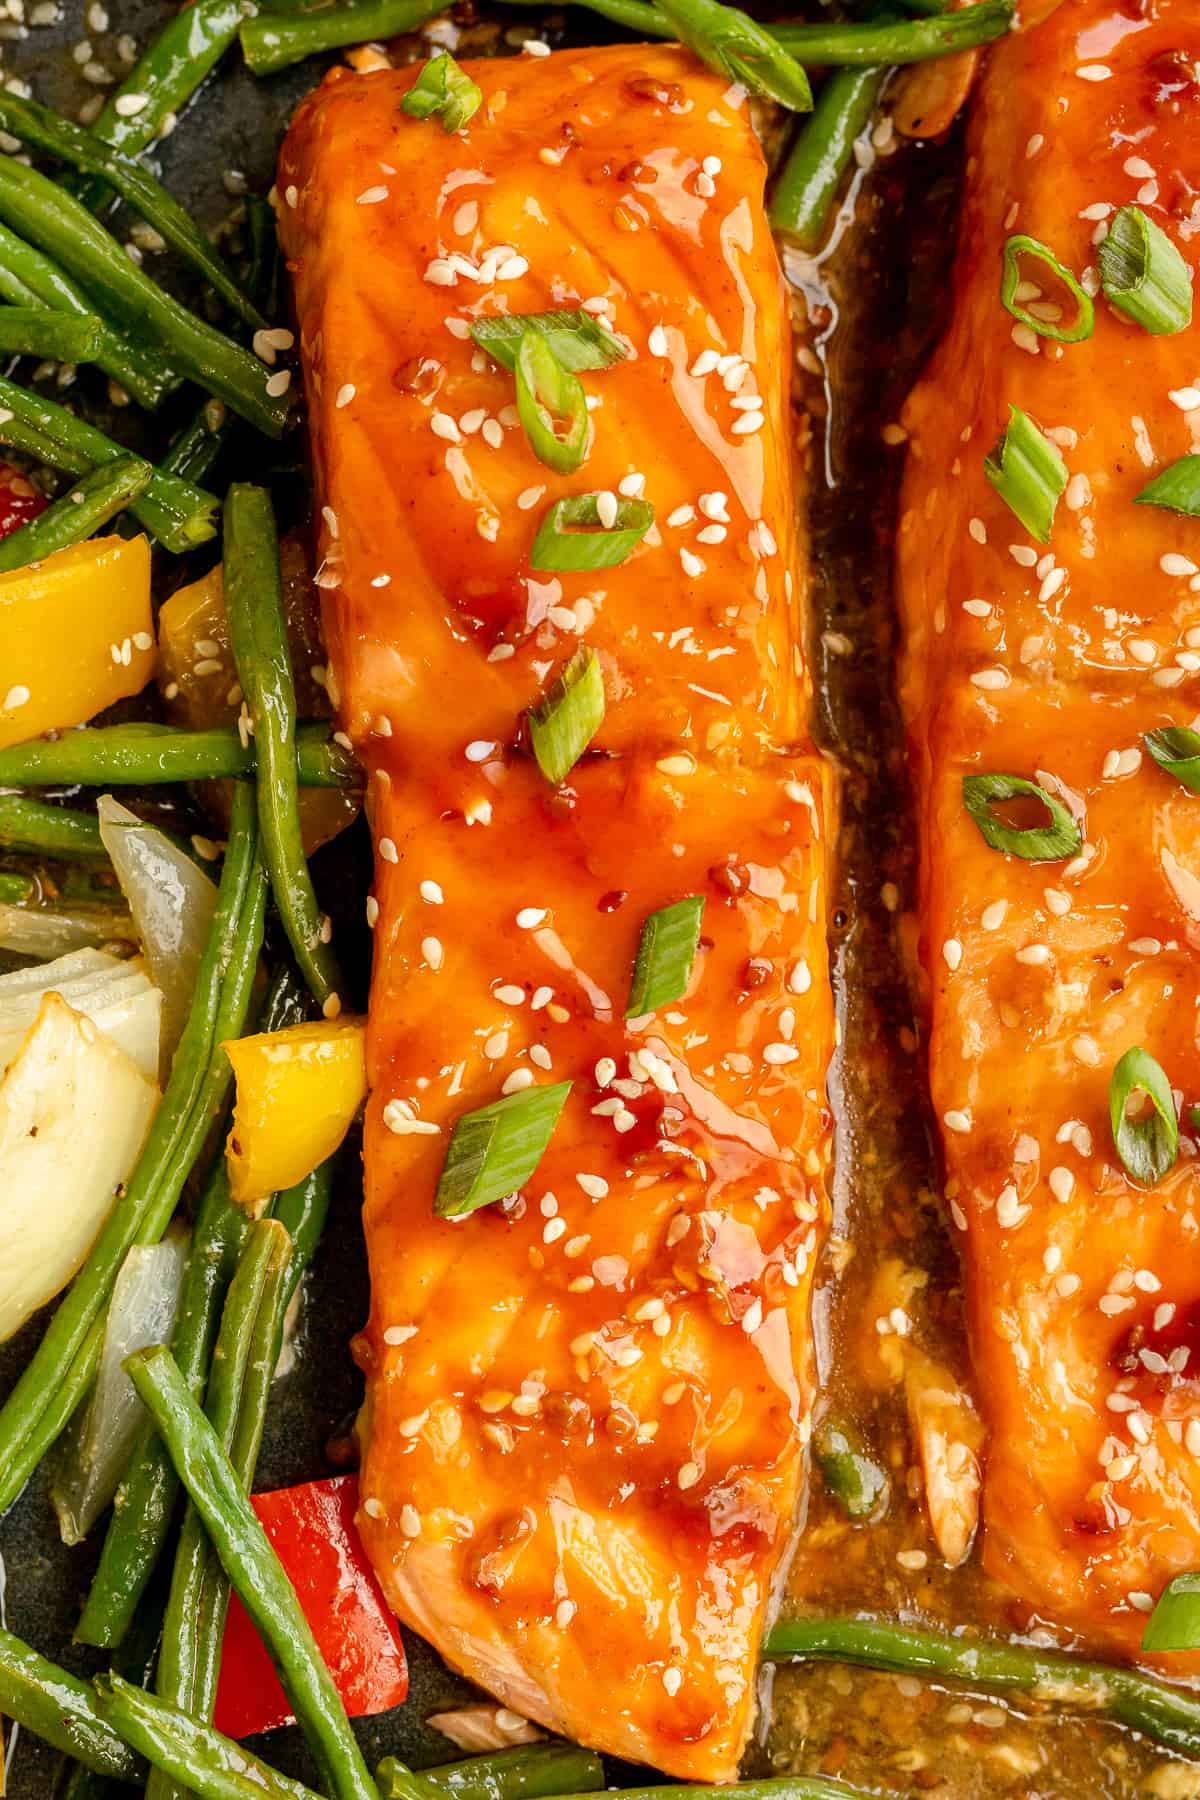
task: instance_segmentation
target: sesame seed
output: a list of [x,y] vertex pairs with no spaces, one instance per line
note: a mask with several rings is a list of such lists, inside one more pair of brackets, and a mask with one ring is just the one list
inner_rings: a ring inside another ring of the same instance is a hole
[[425,960],[432,970],[436,972],[440,970],[443,964],[443,948],[439,939],[430,935],[421,941],[421,951]]
[[515,921],[518,927],[523,930],[530,930],[535,929],[543,924],[548,916],[545,909],[530,907],[519,910],[515,917]]
[[387,1327],[382,1334],[385,1344],[394,1347],[401,1345],[416,1335],[418,1328],[414,1325],[408,1325]]
[[388,198],[389,190],[385,185],[375,185],[366,189],[356,197],[356,205],[375,205]]
[[972,1119],[969,1111],[959,1110],[950,1110],[943,1115],[943,1123],[947,1129],[956,1133],[969,1133],[972,1128]]
[[378,842],[378,851],[381,858],[386,862],[393,864],[398,864],[399,858],[397,848],[393,840],[386,836],[380,838]]
[[581,1190],[593,1200],[598,1200],[607,1196],[609,1189],[609,1183],[602,1177],[586,1173],[576,1174],[576,1181]]
[[961,964],[963,952],[961,943],[956,939],[952,938],[943,943],[942,953],[947,966],[953,973]]
[[421,1533],[421,1519],[417,1510],[411,1503],[407,1503],[400,1509],[399,1520],[400,1528],[403,1535],[411,1539],[419,1537]]
[[370,1496],[363,1501],[363,1510],[366,1515],[374,1519],[382,1519],[385,1515],[385,1509],[382,1502],[374,1496]]
[[622,496],[628,498],[640,498],[644,492],[645,482],[645,476],[640,473],[633,473],[623,478],[618,484],[618,493]]
[[971,683],[982,690],[993,691],[1004,689],[1010,684],[1011,678],[1008,672],[1001,668],[990,668],[974,672],[970,677]]
[[546,491],[544,484],[525,488],[517,497],[517,508],[523,511],[529,510],[538,503]]
[[731,427],[732,433],[736,435],[746,435],[758,432],[765,424],[764,414],[760,411],[744,413],[734,421]]
[[435,435],[444,440],[453,443],[461,443],[461,435],[457,422],[447,414],[440,412],[432,415],[430,422],[430,428]]
[[897,1564],[908,1572],[919,1572],[927,1566],[927,1553],[919,1549],[898,1551],[896,1555]]
[[661,323],[655,325],[650,332],[648,340],[648,348],[651,355],[661,358],[667,357],[670,352],[669,341],[664,327]]
[[443,891],[439,884],[434,881],[426,879],[419,884],[419,893],[422,900],[429,904],[440,905],[444,903],[444,896]]
[[357,391],[354,384],[347,382],[340,387],[336,397],[335,406],[339,409],[345,408],[354,400]]
[[505,260],[496,271],[496,278],[505,281],[514,281],[519,279],[527,273],[529,267],[528,260],[520,255],[513,255]]
[[595,502],[598,521],[605,530],[610,530],[616,525],[618,514],[618,503],[617,496],[610,491],[605,490],[597,493],[595,497]]
[[792,1045],[780,1042],[775,1042],[767,1044],[762,1053],[762,1060],[769,1065],[780,1066],[788,1064],[798,1059],[800,1053],[798,1049]]
[[1071,1171],[1062,1165],[1058,1165],[1051,1170],[1048,1177],[1048,1184],[1056,1201],[1065,1204],[1070,1201],[1076,1182]]
[[1175,406],[1185,412],[1200,409],[1200,387],[1188,386],[1177,390],[1169,390],[1168,397]]
[[[662,1678],[663,1686],[668,1695],[673,1698],[680,1690],[683,1678],[680,1669],[673,1667],[664,1670]],[[684,1485],[681,1478],[680,1486]]]
[[700,1480],[701,1472],[699,1465],[695,1462],[689,1460],[680,1466],[677,1473],[677,1483],[680,1489],[686,1491],[695,1485]]
[[1197,564],[1187,557],[1176,553],[1166,553],[1161,556],[1159,565],[1162,572],[1170,576],[1185,577],[1194,575],[1199,572]]
[[999,929],[1003,923],[1008,909],[1008,902],[1002,899],[993,902],[985,908],[981,916],[981,924],[985,930],[992,931]]
[[387,1102],[383,1108],[382,1119],[386,1129],[396,1135],[436,1135],[441,1131],[435,1122],[418,1119],[410,1102],[396,1098]]
[[996,1222],[1004,1229],[1015,1228],[1028,1216],[1030,1209],[1021,1205],[1015,1187],[1008,1183],[1002,1191],[996,1203]]
[[268,396],[276,399],[287,393],[291,383],[291,370],[283,369],[270,376],[265,383],[265,389]]
[[681,565],[685,574],[692,578],[700,577],[706,570],[705,562],[685,547],[681,547],[679,554]]
[[5,696],[3,704],[3,711],[14,711],[25,705],[32,698],[29,688],[21,684],[16,684],[10,688]]
[[1111,77],[1112,72],[1110,67],[1102,63],[1096,63],[1080,66],[1075,70],[1078,78],[1094,83],[1103,82]]

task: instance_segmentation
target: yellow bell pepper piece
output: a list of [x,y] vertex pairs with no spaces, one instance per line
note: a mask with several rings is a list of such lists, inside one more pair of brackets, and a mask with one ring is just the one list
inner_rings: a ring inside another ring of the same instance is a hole
[[366,1095],[365,1019],[347,1017],[298,1025],[224,1043],[236,1077],[236,1101],[226,1154],[231,1191],[238,1204],[253,1212],[273,1193],[295,1185],[339,1147]]
[[114,536],[82,542],[46,557],[40,563],[0,576],[0,747],[16,744],[52,730],[83,724],[118,700],[138,694],[153,676],[155,653],[150,592],[150,549],[144,535],[128,540]]

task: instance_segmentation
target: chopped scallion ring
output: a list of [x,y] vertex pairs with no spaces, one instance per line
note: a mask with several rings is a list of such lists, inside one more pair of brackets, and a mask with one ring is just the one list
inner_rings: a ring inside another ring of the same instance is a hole
[[580,467],[587,455],[590,426],[585,392],[578,376],[562,367],[544,335],[533,329],[527,329],[521,340],[516,359],[516,399],[521,422],[533,451],[543,464],[561,474],[571,473]]
[[440,1217],[462,1217],[515,1192],[535,1171],[547,1147],[573,1083],[569,1082],[531,1088],[501,1098],[459,1118],[454,1128],[434,1200],[434,1213]]
[[1167,335],[1179,332],[1190,324],[1193,310],[1192,283],[1188,265],[1171,239],[1137,207],[1124,207],[1116,214],[1098,251],[1103,288],[1111,305],[1153,335]]
[[600,321],[584,310],[565,310],[528,314],[507,314],[474,320],[469,332],[475,343],[511,373],[515,370],[517,354],[523,336],[530,330],[540,332],[562,369],[576,373],[605,368],[628,356],[628,350]]
[[535,569],[567,572],[615,567],[624,562],[644,537],[654,520],[654,507],[644,500],[620,499],[610,506],[612,523],[606,525],[601,518],[601,495],[583,494],[565,498],[553,504],[541,520],[530,553],[530,566]]
[[1143,739],[1144,747],[1156,763],[1189,790],[1200,793],[1200,734],[1186,727],[1164,727],[1146,734]]
[[722,4],[717,0],[662,0],[661,10],[678,37],[708,65],[757,96],[771,99],[791,111],[803,113],[812,110],[811,88],[803,66],[787,53],[765,28],[739,9]]
[[649,914],[644,921],[635,960],[629,999],[625,1014],[628,1019],[642,1017],[683,996],[686,991],[698,944],[705,901],[702,896],[693,895]]
[[[1129,1176],[1144,1187],[1154,1187],[1170,1169],[1178,1157],[1178,1125],[1170,1083],[1158,1062],[1140,1047],[1133,1047],[1120,1058],[1113,1071],[1109,1089],[1110,1122],[1115,1148]],[[1129,1102],[1139,1093],[1150,1103],[1149,1110],[1137,1118],[1129,1116]]]
[[546,779],[555,784],[565,779],[597,732],[605,715],[605,694],[599,661],[591,649],[585,647],[578,650],[541,700],[528,713],[528,723],[531,743],[538,765]]
[[437,116],[447,134],[459,131],[470,121],[482,103],[482,91],[450,54],[443,52],[427,62],[417,79],[401,100],[401,110],[421,120]]
[[[1092,336],[1095,321],[1093,301],[1070,270],[1065,267],[1045,244],[1029,236],[1018,234],[1009,237],[1004,245],[1001,291],[1002,303],[1012,316],[1037,334],[1064,343],[1080,342]],[[1058,281],[1068,289],[1075,303],[1076,313],[1074,321],[1067,326],[1039,317],[1017,300],[1016,295],[1021,279],[1021,257],[1034,258],[1046,264]]]
[[1020,408],[1010,406],[1009,424],[984,464],[987,479],[1025,527],[1041,543],[1049,542],[1057,504],[1068,482],[1068,470],[1059,450]]
[[1190,1650],[1200,1647],[1200,1572],[1187,1572],[1173,1578],[1163,1591],[1144,1629],[1141,1644],[1142,1651],[1157,1652]]
[[[1043,788],[1028,779],[1002,773],[992,773],[964,777],[962,785],[964,805],[990,848],[1033,861],[1059,861],[1074,855],[1081,849],[1082,835],[1078,825],[1064,806]],[[1046,821],[1027,827],[1006,825],[992,810],[995,805],[1023,799],[1035,800],[1047,815]]]
[[1200,454],[1189,454],[1179,459],[1167,468],[1135,496],[1135,503],[1167,509],[1193,517],[1200,517]]

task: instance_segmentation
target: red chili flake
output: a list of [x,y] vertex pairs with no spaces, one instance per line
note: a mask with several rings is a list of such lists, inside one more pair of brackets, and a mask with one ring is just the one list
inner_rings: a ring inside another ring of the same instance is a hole
[[26,475],[11,464],[0,462],[0,538],[6,537],[39,516],[47,507],[48,502],[32,485]]

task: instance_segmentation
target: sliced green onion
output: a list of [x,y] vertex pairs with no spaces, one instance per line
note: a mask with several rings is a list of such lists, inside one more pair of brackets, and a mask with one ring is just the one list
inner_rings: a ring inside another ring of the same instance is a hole
[[1137,207],[1124,207],[1117,213],[1099,250],[1102,285],[1110,304],[1153,335],[1169,335],[1185,329],[1191,323],[1193,302],[1191,276],[1187,264],[1171,239]]
[[562,369],[577,372],[604,368],[628,356],[628,350],[600,321],[584,310],[563,310],[542,313],[508,314],[474,320],[469,333],[475,343],[511,373],[515,370],[517,354],[523,336],[532,329],[543,335]]
[[[1009,237],[1004,245],[1001,293],[1002,303],[1011,315],[1039,335],[1064,343],[1080,342],[1092,336],[1095,321],[1093,301],[1070,270],[1065,267],[1045,244],[1027,235],[1018,234]],[[1021,279],[1020,260],[1023,256],[1043,261],[1056,277],[1069,291],[1076,304],[1076,317],[1068,327],[1039,318],[1016,300],[1016,291]]]
[[[963,801],[970,816],[991,848],[1031,861],[1059,861],[1075,855],[1081,847],[1083,834],[1065,807],[1042,787],[1024,778],[1002,773],[989,773],[964,777],[962,784]],[[992,810],[994,805],[1024,798],[1036,800],[1048,816],[1043,824],[1021,828],[1005,824]]]
[[600,497],[593,493],[567,497],[553,504],[541,520],[530,553],[530,566],[535,569],[567,572],[615,567],[624,562],[644,537],[654,520],[654,507],[647,501],[621,498],[616,501],[610,526],[601,522]]
[[1189,1123],[1193,1131],[1200,1132],[1200,1105],[1193,1104],[1188,1107],[1188,1115]]
[[[1118,1060],[1109,1083],[1109,1106],[1111,1130],[1117,1152],[1130,1177],[1145,1187],[1153,1187],[1173,1166],[1178,1156],[1178,1126],[1171,1087],[1160,1064],[1140,1047],[1133,1047]],[[1140,1118],[1129,1117],[1128,1102],[1138,1092],[1150,1101],[1150,1111]]]
[[1155,762],[1190,791],[1200,793],[1200,734],[1186,727],[1164,727],[1146,734],[1143,739],[1144,746]]
[[1200,1572],[1187,1572],[1173,1578],[1163,1591],[1146,1625],[1141,1642],[1141,1650],[1152,1652],[1179,1651],[1200,1648]]
[[1191,454],[1178,459],[1135,496],[1135,503],[1167,509],[1193,517],[1200,517],[1200,455]]
[[441,1217],[461,1217],[514,1193],[535,1171],[547,1147],[572,1085],[570,1081],[511,1094],[461,1117],[454,1127],[434,1201],[434,1213]]
[[628,1004],[625,1013],[626,1018],[642,1017],[683,996],[686,991],[698,944],[705,901],[702,896],[694,895],[648,914],[643,924],[635,961]]
[[599,661],[591,649],[584,647],[575,653],[540,701],[529,711],[528,722],[531,744],[540,769],[548,781],[557,785],[570,772],[598,731],[605,714],[605,693]]
[[708,65],[757,96],[771,99],[792,111],[803,113],[812,110],[812,93],[805,70],[760,24],[740,10],[713,0],[664,0],[660,9],[677,36]]
[[1010,406],[1009,424],[984,464],[987,479],[1029,532],[1043,544],[1049,541],[1057,504],[1067,484],[1068,470],[1059,450],[1020,408]]
[[447,134],[463,129],[482,104],[482,91],[448,52],[444,52],[428,60],[414,84],[401,99],[401,108],[406,114],[422,120],[437,116]]
[[568,474],[577,470],[586,458],[589,436],[589,419],[585,392],[578,376],[562,367],[543,334],[530,328],[522,337],[516,360],[516,399],[521,422],[534,453],[542,463],[558,473]]

